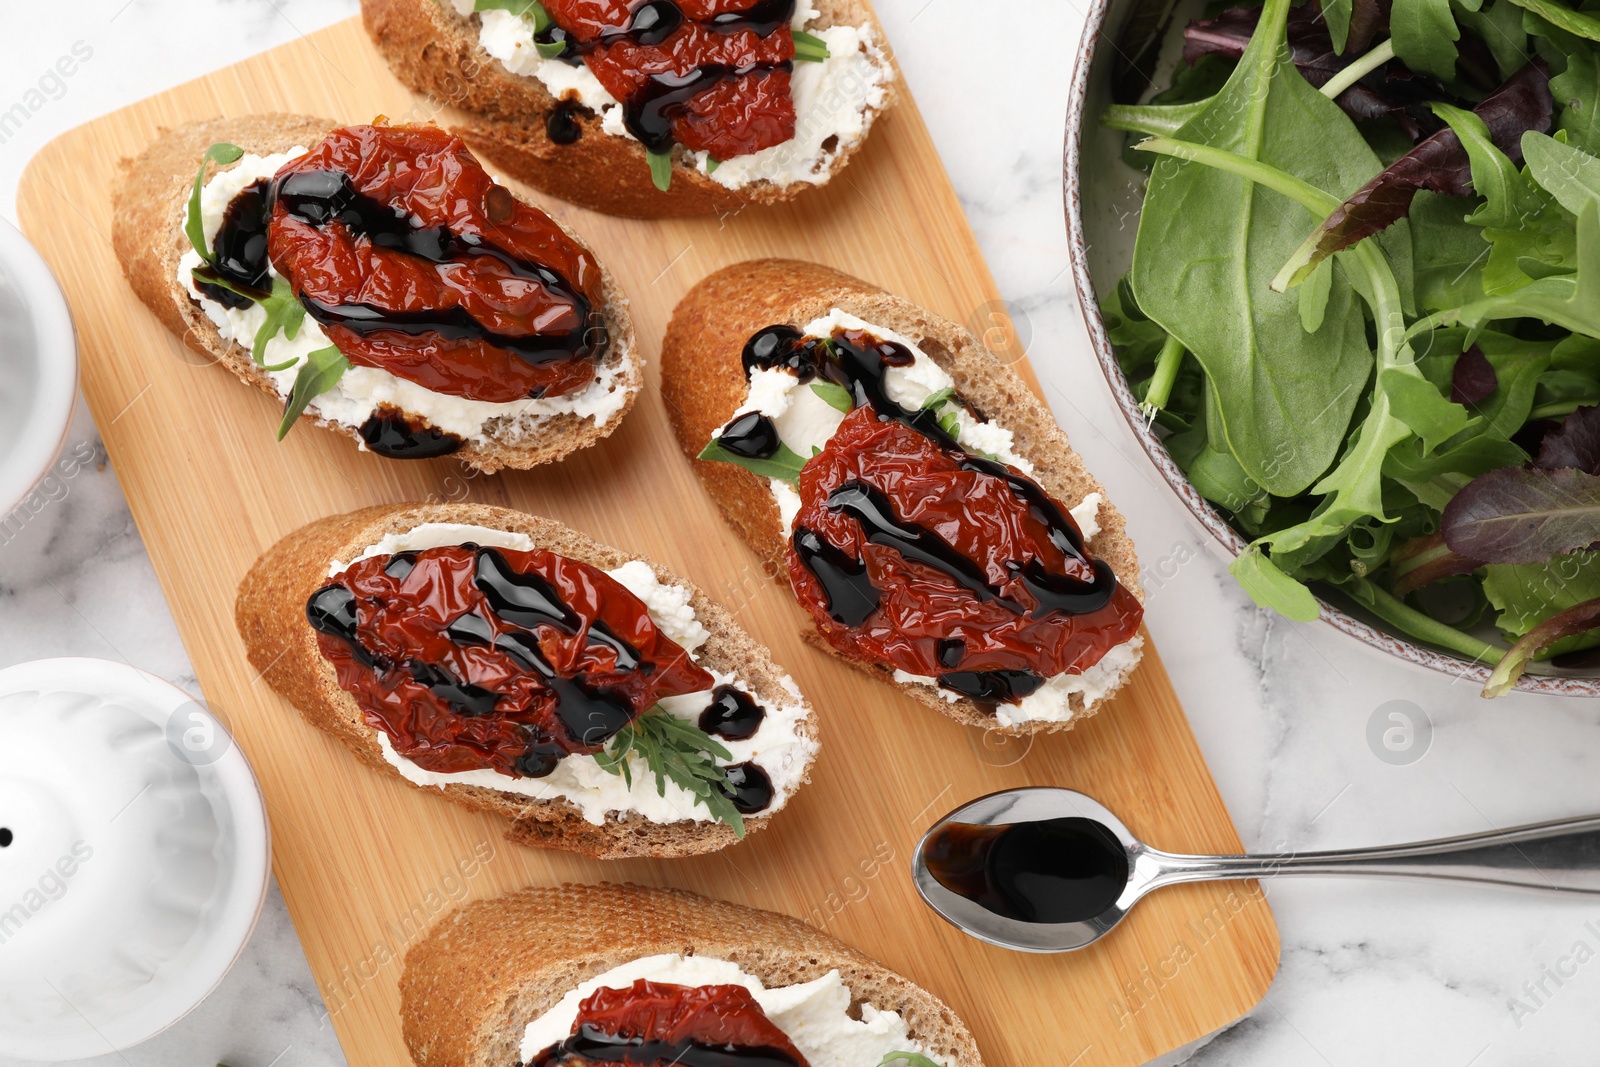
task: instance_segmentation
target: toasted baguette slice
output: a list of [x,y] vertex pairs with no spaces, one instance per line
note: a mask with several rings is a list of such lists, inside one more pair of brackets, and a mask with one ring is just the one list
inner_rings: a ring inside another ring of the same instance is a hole
[[[678,303],[663,346],[662,392],[680,444],[723,514],[781,584],[788,585],[786,557],[789,538],[766,480],[736,465],[697,459],[704,446],[746,400],[749,382],[740,360],[744,344],[759,330],[779,323],[802,327],[836,308],[908,338],[947,373],[964,399],[1014,433],[1016,452],[1035,465],[1033,477],[1055,499],[1072,508],[1092,493],[1100,493],[1099,529],[1088,546],[1142,602],[1138,561],[1122,515],[1105,498],[1104,488],[1089,474],[1050,412],[1025,383],[966,330],[881,289],[827,267],[800,261],[764,260],[733,265],[704,279]],[[1070,699],[1073,715],[1065,721],[1033,720],[1000,727],[992,713],[970,699],[948,700],[930,685],[895,682],[892,669],[839,654],[813,627],[808,637],[814,645],[895,686],[922,703],[964,724],[1019,735],[1070,729],[1099,709],[1074,692]]]
[[[263,368],[254,362],[248,345],[224,338],[211,318],[178,280],[179,262],[192,246],[183,230],[187,204],[200,160],[213,143],[231,142],[253,155],[264,156],[315,145],[339,124],[315,117],[274,114],[196,122],[166,131],[137,158],[123,161],[123,173],[114,194],[113,246],[132,288],[168,329],[196,351],[222,365],[281,404],[285,398]],[[506,467],[523,469],[554,461],[608,437],[630,410],[643,383],[642,362],[626,300],[611,275],[601,267],[606,297],[604,317],[613,342],[605,360],[621,365],[614,387],[627,391],[621,408],[599,427],[594,418],[565,412],[530,419],[523,417],[505,418],[484,441],[468,441],[453,457],[487,474]],[[356,426],[324,420],[307,411],[299,421],[315,423],[362,443]],[[263,414],[261,431],[268,434],[277,422]],[[207,180],[231,167],[209,166]]]
[[[342,741],[369,765],[386,774],[405,780],[383,756],[376,729],[367,723],[357,702],[339,686],[333,666],[323,657],[305,614],[308,597],[327,582],[331,562],[352,560],[387,534],[405,532],[427,523],[471,525],[527,535],[537,547],[607,570],[639,558],[600,544],[555,521],[507,509],[473,504],[380,506],[320,520],[283,538],[260,558],[241,582],[236,603],[236,623],[250,660],[270,686],[297,707],[308,722]],[[564,798],[536,799],[523,794],[452,782],[442,787],[420,785],[470,809],[491,812],[512,820],[505,837],[516,844],[575,852],[599,858],[684,856],[714,851],[736,842],[731,827],[717,822],[652,822],[634,813],[610,813],[599,827],[585,820],[576,806]],[[706,669],[734,673],[764,707],[804,705],[805,718],[799,732],[815,747],[815,718],[766,649],[745,634],[729,613],[688,582],[645,560],[661,581],[689,589],[691,608],[712,636],[694,655]],[[747,834],[765,828],[774,812],[744,819]],[[802,782],[810,779],[808,759]]]
[[[634,139],[604,132],[600,115],[577,113],[581,136],[570,145],[552,142],[545,124],[559,102],[537,76],[512,73],[479,44],[479,15],[460,15],[451,0],[362,0],[362,12],[369,33],[399,79],[413,90],[469,113],[469,120],[455,131],[513,176],[555,196],[598,212],[627,217],[660,218],[732,213],[748,205],[788,200],[817,183],[799,181],[781,185],[762,179],[735,190],[718,183],[697,168],[686,149],[676,147],[669,191],[655,188],[644,147]],[[870,27],[877,50],[870,54],[874,71],[882,75],[885,92],[879,104],[867,108],[862,118],[866,129],[894,102],[895,74],[881,26],[865,0],[810,0],[821,15],[808,26],[809,30],[841,25]],[[865,141],[866,132],[831,156],[827,166],[828,178],[839,172]]]
[[837,969],[858,1003],[898,1012],[908,1023],[910,1036],[950,1067],[981,1067],[982,1059],[971,1033],[953,1011],[932,994],[844,944],[789,916],[712,900],[679,890],[605,884],[527,889],[497,898],[472,902],[443,917],[407,954],[401,985],[403,1034],[418,1067],[510,1067],[521,1062],[520,1045],[525,1027],[586,980],[633,960],[657,954],[699,955],[731,961],[770,988],[811,981]]

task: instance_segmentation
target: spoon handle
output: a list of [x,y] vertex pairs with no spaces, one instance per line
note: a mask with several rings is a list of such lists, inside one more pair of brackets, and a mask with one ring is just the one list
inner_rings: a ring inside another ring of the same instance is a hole
[[1265,878],[1294,874],[1370,875],[1440,879],[1600,895],[1600,815],[1538,824],[1447,839],[1387,847],[1273,855],[1219,856],[1184,856],[1149,850],[1144,855],[1153,865],[1149,887],[1199,880]]

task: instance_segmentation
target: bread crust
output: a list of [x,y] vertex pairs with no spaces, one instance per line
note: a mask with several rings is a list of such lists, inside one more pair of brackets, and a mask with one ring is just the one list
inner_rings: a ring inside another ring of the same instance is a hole
[[826,934],[787,916],[709,899],[679,890],[605,884],[527,889],[501,897],[469,903],[445,916],[407,954],[401,985],[403,1034],[418,1067],[507,1067],[521,1062],[519,1047],[524,1028],[582,982],[632,960],[655,954],[695,954],[732,961],[770,987],[813,980],[836,968],[859,1002],[898,1012],[907,1020],[910,1035],[951,1067],[982,1067],[981,1055],[971,1033],[950,1008],[932,994]]
[[[177,280],[178,264],[191,247],[183,228],[184,207],[192,189],[197,163],[213,143],[230,142],[255,155],[279,153],[298,145],[315,145],[340,124],[326,119],[300,115],[268,114],[232,119],[205,120],[166,130],[138,157],[122,162],[122,175],[113,194],[113,246],[131,287],[167,328],[191,348],[282,404],[283,398],[265,371],[254,363],[248,347],[222,337],[215,324]],[[486,474],[505,468],[524,469],[555,461],[608,437],[629,413],[643,385],[642,363],[628,304],[613,276],[602,266],[606,324],[614,343],[607,360],[626,360],[628,368],[620,387],[628,391],[624,406],[601,428],[591,419],[564,412],[546,419],[531,437],[514,445],[491,439],[483,443],[467,442],[453,457]],[[358,430],[306,414],[300,417],[362,444]],[[209,165],[207,179],[230,168]]]
[[[1143,602],[1138,561],[1123,518],[1074,451],[1049,410],[1016,375],[964,329],[882,289],[831,268],[808,262],[771,259],[735,264],[705,278],[686,295],[674,311],[662,348],[662,394],[680,446],[725,517],[760,559],[767,575],[787,587],[787,536],[766,480],[736,465],[698,460],[698,453],[746,399],[749,382],[740,360],[744,344],[755,332],[777,323],[801,327],[837,308],[909,338],[953,378],[959,394],[1013,431],[1016,452],[1034,463],[1034,477],[1055,499],[1073,503],[1100,492],[1099,531],[1090,543],[1095,556],[1108,562],[1119,579]],[[971,700],[946,701],[929,685],[896,683],[889,668],[839,653],[812,625],[806,635],[810,642],[958,722],[1014,736],[1072,729],[1099,709],[1085,706],[1080,693],[1070,697],[1074,715],[1065,722],[1030,721],[1003,728],[989,711]]]
[[[783,187],[764,181],[733,191],[700,172],[682,147],[676,148],[671,188],[664,194],[653,185],[644,147],[632,139],[604,133],[599,116],[578,117],[581,136],[573,145],[556,144],[546,133],[546,121],[559,102],[536,77],[513,74],[480,46],[475,18],[460,16],[447,0],[361,0],[364,23],[375,44],[402,83],[433,101],[471,113],[471,120],[453,130],[514,177],[559,198],[602,213],[636,218],[671,218],[733,213],[749,205],[789,200],[811,186],[805,182]],[[887,39],[872,10],[861,0],[813,0],[821,15],[815,25],[870,25],[880,45]],[[886,81],[884,102],[867,115],[868,126],[894,103],[898,74]],[[842,168],[866,140],[865,134],[856,144],[840,152],[830,168],[830,177]]]
[[[283,538],[259,558],[240,584],[234,616],[250,662],[273,689],[290,701],[312,725],[338,738],[369,766],[416,788],[436,792],[469,809],[489,812],[511,820],[505,837],[516,844],[574,852],[605,859],[639,856],[672,857],[711,852],[737,842],[732,828],[715,822],[653,823],[635,814],[609,815],[600,827],[585,821],[578,808],[563,798],[543,800],[481,787],[453,783],[438,789],[409,782],[383,758],[375,729],[367,724],[355,699],[339,686],[334,668],[322,655],[304,612],[307,599],[327,582],[330,562],[351,559],[389,533],[399,533],[428,522],[476,525],[528,535],[538,547],[607,570],[639,558],[663,581],[689,588],[693,611],[712,636],[695,656],[701,665],[727,672],[736,671],[760,702],[770,705],[795,702],[782,685],[784,674],[765,648],[748,636],[729,614],[693,584],[642,558],[598,543],[557,522],[516,511],[477,504],[379,506],[319,520]],[[772,813],[744,819],[747,834],[766,828]],[[809,707],[801,733],[815,740],[817,723]]]

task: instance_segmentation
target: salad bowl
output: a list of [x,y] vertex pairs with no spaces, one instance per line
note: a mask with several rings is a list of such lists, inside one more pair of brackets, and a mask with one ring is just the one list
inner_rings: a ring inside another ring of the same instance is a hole
[[[1072,277],[1093,350],[1119,408],[1138,442],[1172,491],[1197,520],[1235,559],[1246,553],[1251,541],[1224,513],[1207,500],[1169,450],[1166,433],[1150,418],[1119,360],[1102,306],[1108,296],[1118,296],[1119,280],[1130,270],[1149,175],[1127,161],[1130,136],[1099,121],[1108,105],[1145,102],[1153,87],[1168,85],[1182,58],[1181,28],[1206,10],[1198,0],[1159,4],[1148,0],[1091,0],[1071,82],[1064,159],[1064,186]],[[1313,583],[1319,619],[1367,645],[1410,663],[1465,680],[1488,684],[1494,665],[1420,642],[1331,585]],[[1588,665],[1568,669],[1538,662],[1515,682],[1518,691],[1574,696],[1600,696],[1600,668]],[[1486,623],[1473,630],[1474,637],[1506,646]]]

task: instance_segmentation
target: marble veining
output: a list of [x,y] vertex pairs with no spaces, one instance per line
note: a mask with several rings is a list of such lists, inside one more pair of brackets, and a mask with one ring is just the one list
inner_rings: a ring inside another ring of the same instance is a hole
[[[877,0],[878,10],[1058,418],[1129,519],[1144,562],[1151,630],[1248,849],[1313,850],[1445,836],[1595,811],[1600,764],[1600,708],[1596,702],[1517,695],[1489,705],[1468,685],[1387,658],[1320,624],[1299,625],[1263,615],[1235,588],[1219,549],[1164,487],[1121,422],[1092,358],[1069,285],[1059,170],[1070,51],[1084,17],[1079,0],[1012,0],[1004,7],[1027,22],[1029,33],[973,32],[984,6],[950,0]],[[1212,1067],[1443,1065],[1449,1067],[1585,1062],[1600,1043],[1600,902],[1412,883],[1280,879],[1266,885],[1284,937],[1281,970],[1265,1001],[1237,1026],[1162,1061]],[[54,136],[99,114],[356,13],[356,0],[92,0],[67,7],[11,3],[0,43],[0,113],[23,106],[0,130],[0,212],[14,219],[14,188],[29,157]],[[193,690],[195,681],[120,491],[88,416],[81,414],[67,446],[85,457],[77,472],[0,529],[0,665],[46,656],[85,655],[127,660]],[[107,1067],[226,1063],[234,1067],[326,1067],[344,1062],[276,889],[252,944],[224,986],[194,1014],[148,1044],[89,1062]],[[1396,706],[1417,722],[1413,763],[1384,762],[1367,739],[1372,717]],[[46,77],[57,56],[87,52],[70,77]],[[1081,1046],[1063,1019],[1061,1048],[1073,1056]]]

